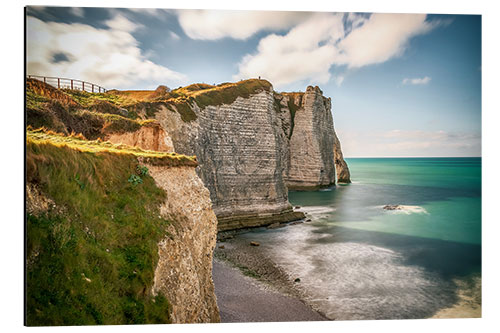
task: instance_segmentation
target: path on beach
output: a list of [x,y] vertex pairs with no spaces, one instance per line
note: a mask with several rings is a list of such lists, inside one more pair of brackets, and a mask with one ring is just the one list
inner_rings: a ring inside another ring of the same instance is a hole
[[222,261],[213,260],[213,279],[222,323],[239,322],[271,322],[294,321],[321,321],[328,320],[297,299],[272,291],[267,288],[260,282],[245,276],[238,269],[231,267]]

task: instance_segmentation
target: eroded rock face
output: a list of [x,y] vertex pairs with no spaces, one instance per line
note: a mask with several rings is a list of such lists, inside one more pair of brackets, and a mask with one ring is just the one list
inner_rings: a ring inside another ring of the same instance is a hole
[[293,116],[293,126],[289,143],[289,167],[285,172],[284,177],[289,190],[313,190],[322,187],[326,187],[335,184],[334,153],[334,132],[330,98],[325,98],[321,90],[317,87],[309,86],[304,94],[294,94],[286,98],[294,98],[293,104],[299,107]]
[[153,289],[154,294],[160,291],[169,301],[172,307],[171,319],[173,323],[192,323],[221,322],[217,305],[212,278],[212,255],[216,242],[217,220],[212,208],[209,193],[192,167],[178,167],[172,168],[148,165],[150,173],[159,187],[166,191],[167,199],[161,208],[161,214],[172,223],[166,231],[166,236],[159,244],[159,258],[155,273]]
[[351,183],[350,176],[350,172],[346,162],[344,160],[340,142],[335,132],[334,134],[334,155],[336,172],[337,178],[337,182],[342,183]]
[[170,137],[160,125],[154,123],[143,126],[138,130],[134,132],[118,133],[114,133],[109,135],[105,138],[106,140],[116,144],[124,144],[138,147],[142,149],[165,152],[173,152],[174,148]]
[[287,145],[287,140],[282,130],[281,119],[276,112],[273,91],[264,90],[247,98],[238,97],[232,104],[212,105],[200,110],[195,103],[193,109],[197,116],[197,120],[187,123],[182,121],[178,113],[165,109],[157,113],[156,117],[171,136],[176,153],[195,154],[200,165],[197,169],[198,174],[210,191],[213,207],[218,219],[218,230],[225,230],[264,225],[279,221],[283,222],[302,218],[304,213],[294,212],[288,201],[288,192],[282,176],[287,163],[283,159],[283,151]]
[[335,166],[336,156],[344,163],[342,170],[348,170],[340,151],[340,145],[336,148],[336,139],[331,112],[331,100],[324,97],[322,91],[317,87],[308,87],[306,93],[289,93],[277,94],[271,89],[263,89],[247,98],[239,97],[231,104],[209,105],[201,109],[193,102],[191,107],[197,119],[187,122],[183,121],[178,112],[172,111],[176,106],[161,106],[154,116],[171,137],[175,152],[190,155],[196,155],[199,163],[197,171],[205,186],[209,189],[214,211],[217,217],[219,230],[225,230],[266,225],[278,222],[285,222],[305,218],[302,212],[294,212],[288,201],[288,189],[312,190],[335,184]]

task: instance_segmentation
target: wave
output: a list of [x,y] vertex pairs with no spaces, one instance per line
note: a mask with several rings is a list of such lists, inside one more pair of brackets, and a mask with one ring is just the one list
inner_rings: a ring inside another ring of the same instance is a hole
[[303,206],[295,210],[298,211],[303,212],[310,215],[316,216],[320,216],[327,215],[330,213],[334,212],[337,208],[326,206]]

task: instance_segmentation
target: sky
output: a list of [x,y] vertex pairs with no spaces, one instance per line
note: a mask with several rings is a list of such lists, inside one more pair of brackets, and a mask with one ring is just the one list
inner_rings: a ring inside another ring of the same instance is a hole
[[89,81],[110,89],[154,89],[161,84],[174,88],[192,83],[202,82],[212,84],[261,77],[270,81],[276,91],[304,91],[308,85],[318,85],[327,97],[331,97],[334,125],[346,157],[481,156],[481,15],[442,15],[363,13],[239,11],[46,7],[28,7],[27,12],[27,74],[65,77]]

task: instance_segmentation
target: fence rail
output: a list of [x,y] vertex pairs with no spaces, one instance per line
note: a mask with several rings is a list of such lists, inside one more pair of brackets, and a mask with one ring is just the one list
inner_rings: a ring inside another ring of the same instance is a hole
[[27,79],[32,78],[37,79],[56,88],[61,89],[65,89],[80,90],[95,93],[93,92],[103,93],[107,91],[104,87],[88,82],[74,79],[55,77],[42,76],[34,75],[27,75]]

